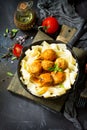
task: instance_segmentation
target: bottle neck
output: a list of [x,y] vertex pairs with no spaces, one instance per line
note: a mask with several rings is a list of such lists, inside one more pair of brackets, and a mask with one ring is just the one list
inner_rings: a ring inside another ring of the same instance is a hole
[[22,2],[21,4],[20,2],[17,8],[17,11],[22,12],[26,12],[27,11],[29,7],[28,8],[28,3],[26,2]]

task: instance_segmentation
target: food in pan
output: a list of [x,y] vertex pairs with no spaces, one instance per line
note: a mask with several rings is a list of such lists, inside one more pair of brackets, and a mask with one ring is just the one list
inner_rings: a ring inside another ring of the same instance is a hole
[[66,93],[67,90],[71,89],[71,88],[75,81],[77,76],[78,70],[78,64],[76,60],[73,56],[71,52],[67,48],[65,44],[61,44],[52,43],[50,44],[45,41],[44,41],[40,44],[42,45],[34,45],[30,48],[32,49],[29,48],[25,51],[25,55],[22,59],[20,63],[20,71],[21,75],[20,79],[22,83],[26,86],[30,93],[36,96],[41,97],[47,98],[52,97],[60,96]]

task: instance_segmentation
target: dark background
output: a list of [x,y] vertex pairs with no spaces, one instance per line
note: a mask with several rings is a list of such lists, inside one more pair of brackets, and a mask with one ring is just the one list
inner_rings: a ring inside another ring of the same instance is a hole
[[[13,77],[10,77],[6,74],[8,70],[9,71],[13,73],[15,73],[17,68],[17,64],[18,60],[14,60],[12,63],[10,58],[8,59],[5,58],[5,59],[0,58],[0,130],[75,130],[75,129],[72,123],[65,119],[62,113],[55,112],[50,110],[47,108],[41,106],[31,101],[21,97],[13,94],[7,91],[7,89],[6,89],[12,78]],[[0,57],[5,53],[9,50],[7,48],[13,45],[15,41],[15,37],[14,39],[10,39],[9,37],[4,37],[3,34],[7,28],[11,29],[16,28],[14,24],[13,19],[14,13],[18,4],[21,0],[9,0],[3,1],[5,0],[1,0],[0,3]],[[87,129],[87,108],[79,108],[78,111],[78,117],[81,124],[85,126],[86,129],[85,130]],[[77,4],[76,2],[76,9],[79,14],[83,17],[86,18],[87,14],[86,11],[86,7],[87,1],[83,8],[83,4]],[[33,38],[37,32],[37,30],[33,30],[28,32],[29,33],[29,37],[27,41],[26,40],[26,44],[30,44],[32,42]],[[37,18],[38,16],[38,12],[39,12],[36,7],[37,1],[34,1],[34,7],[32,7],[36,10],[37,14]],[[16,35],[21,35],[25,34],[25,33],[21,31]],[[85,11],[83,10],[82,10],[84,7]]]

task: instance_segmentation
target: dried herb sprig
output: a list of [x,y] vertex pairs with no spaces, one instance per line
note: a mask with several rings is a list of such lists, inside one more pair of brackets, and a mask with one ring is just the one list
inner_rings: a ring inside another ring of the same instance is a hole
[[12,48],[10,48],[12,47],[8,48],[8,52],[4,54],[3,54],[1,58],[7,58],[7,59],[11,57],[12,57]]

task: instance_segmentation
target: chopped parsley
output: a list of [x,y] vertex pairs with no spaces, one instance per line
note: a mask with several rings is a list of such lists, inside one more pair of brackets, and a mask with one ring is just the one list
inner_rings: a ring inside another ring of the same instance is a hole
[[62,84],[59,85],[60,88],[64,88],[64,85]]
[[10,30],[7,28],[6,27],[5,31],[4,35],[3,33],[4,37],[8,37],[7,36],[11,38],[14,38],[19,30],[18,29],[14,29]]
[[59,68],[57,64],[55,64],[55,65],[47,70],[52,71],[56,72],[54,73],[59,72],[63,72],[63,69]]
[[14,74],[10,72],[7,72],[8,77],[9,76],[13,76]]

